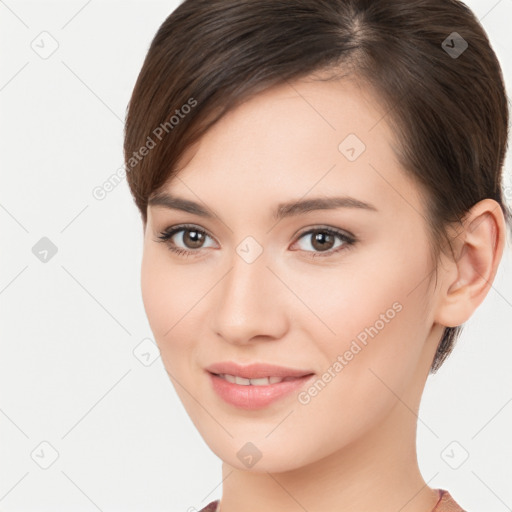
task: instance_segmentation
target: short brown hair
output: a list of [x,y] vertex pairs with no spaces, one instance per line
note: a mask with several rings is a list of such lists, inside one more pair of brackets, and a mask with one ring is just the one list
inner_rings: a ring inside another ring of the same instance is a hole
[[[502,171],[508,140],[508,107],[503,77],[497,58],[481,25],[468,7],[457,0],[221,0],[184,0],[163,23],[153,39],[134,88],[126,116],[124,150],[128,184],[145,225],[148,200],[177,173],[177,163],[184,152],[227,112],[249,97],[267,88],[322,71],[333,72],[332,77],[349,76],[361,80],[371,88],[388,111],[385,121],[392,127],[400,143],[397,155],[405,170],[417,180],[425,197],[432,246],[436,257],[449,243],[446,226],[460,221],[473,205],[487,197],[498,202],[510,227],[512,217],[504,199]],[[435,373],[451,351],[463,326],[445,328],[430,370]]]

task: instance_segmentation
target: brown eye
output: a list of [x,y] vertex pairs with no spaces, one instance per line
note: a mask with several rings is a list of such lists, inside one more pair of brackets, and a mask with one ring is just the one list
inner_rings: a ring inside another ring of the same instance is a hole
[[205,231],[194,226],[182,226],[170,227],[158,236],[159,241],[163,242],[167,245],[169,249],[178,254],[185,255],[185,254],[190,255],[193,253],[199,253],[201,249],[213,246],[211,245],[204,245],[206,240],[211,238]]
[[319,227],[308,231],[304,233],[299,237],[299,242],[303,239],[310,243],[307,243],[299,248],[308,253],[312,257],[333,255],[339,251],[347,249],[355,243],[355,238],[343,232],[330,228],[323,228]]
[[205,236],[203,232],[197,230],[191,229],[183,229],[184,234],[182,238],[184,244],[187,248],[194,249],[200,248],[204,242]]
[[334,236],[324,231],[319,230],[312,232],[312,239],[311,237],[312,242],[311,244],[316,250],[321,251],[329,250],[333,247],[335,240]]

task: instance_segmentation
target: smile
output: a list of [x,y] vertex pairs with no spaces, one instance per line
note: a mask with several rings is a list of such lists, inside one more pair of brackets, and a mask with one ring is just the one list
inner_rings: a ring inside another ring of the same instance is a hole
[[307,386],[310,381],[314,378],[314,374],[311,374],[299,377],[262,377],[251,379],[230,375],[232,374],[216,374],[208,372],[213,391],[226,403],[239,409],[250,410],[255,410],[262,409],[280,400],[283,401],[286,397],[290,398]]
[[297,380],[300,377],[277,377],[277,376],[257,378],[250,379],[232,375],[228,374],[217,374],[217,376],[231,383],[246,386],[250,385],[255,386],[265,386],[279,383],[283,381]]

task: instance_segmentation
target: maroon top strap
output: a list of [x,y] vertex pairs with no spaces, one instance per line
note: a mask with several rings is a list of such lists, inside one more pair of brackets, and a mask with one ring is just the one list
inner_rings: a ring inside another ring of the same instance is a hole
[[[437,489],[439,496],[439,500],[434,509],[430,512],[466,512],[455,502],[451,496],[448,491],[441,489]],[[219,504],[219,500],[215,500],[209,504],[198,512],[216,512]]]

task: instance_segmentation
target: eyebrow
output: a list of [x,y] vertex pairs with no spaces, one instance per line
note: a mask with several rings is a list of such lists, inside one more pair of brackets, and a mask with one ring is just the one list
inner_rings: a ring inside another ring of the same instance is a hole
[[[348,196],[341,197],[322,197],[300,200],[294,200],[283,203],[279,203],[273,213],[274,220],[280,220],[286,217],[296,216],[318,210],[322,210],[342,208],[355,208],[378,212],[373,205]],[[167,193],[159,193],[148,200],[148,206],[160,206],[169,209],[178,210],[203,217],[208,218],[213,218],[217,217],[214,212],[201,204],[190,200],[171,195]]]

